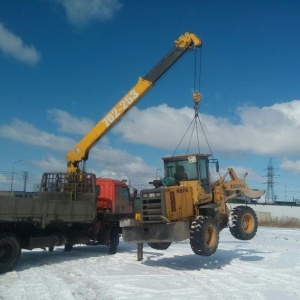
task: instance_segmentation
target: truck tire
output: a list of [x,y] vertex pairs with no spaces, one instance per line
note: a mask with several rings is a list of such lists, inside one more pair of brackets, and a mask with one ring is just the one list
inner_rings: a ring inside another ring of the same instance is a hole
[[233,237],[240,240],[249,240],[253,238],[256,234],[258,226],[257,216],[252,208],[245,206],[236,206],[231,212],[229,218],[229,229]]
[[159,250],[165,250],[169,248],[172,243],[170,242],[162,242],[160,243],[148,243],[148,246],[154,249]]
[[13,234],[2,234],[4,235],[0,235],[0,274],[10,271],[12,271],[18,263],[20,259],[21,253],[21,247],[19,239]]
[[219,229],[218,225],[216,221],[210,217],[206,216],[198,216],[192,223],[190,230],[190,242],[191,248],[195,254],[202,256],[210,256],[216,252],[218,246],[219,240]]
[[117,253],[117,249],[119,244],[119,228],[118,224],[114,224],[114,225],[111,230],[110,238],[109,249],[109,254],[115,254]]

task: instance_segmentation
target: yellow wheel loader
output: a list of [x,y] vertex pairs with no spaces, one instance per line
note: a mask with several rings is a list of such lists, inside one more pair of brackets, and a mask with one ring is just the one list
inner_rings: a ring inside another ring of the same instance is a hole
[[[261,198],[265,191],[261,190],[252,190],[246,183],[244,178],[238,178],[234,170],[230,168],[225,176],[221,176],[218,180],[211,182],[209,168],[210,161],[214,162],[218,174],[219,168],[217,159],[210,160],[208,154],[193,154],[187,155],[167,157],[163,158],[164,164],[165,177],[161,180],[153,180],[154,188],[141,190],[140,195],[141,203],[140,210],[134,214],[136,219],[122,220],[120,225],[123,233],[123,240],[127,242],[133,242],[138,244],[138,259],[141,260],[143,255],[142,250],[143,243],[147,243],[151,247],[155,249],[164,250],[168,248],[172,242],[189,239],[192,251],[197,255],[208,256],[214,254],[218,246],[220,230],[228,226],[232,235],[237,239],[250,240],[255,236],[258,224],[256,214],[249,206],[238,206],[230,212],[226,204],[230,199],[243,195],[253,199]],[[230,178],[226,180],[227,174]]]

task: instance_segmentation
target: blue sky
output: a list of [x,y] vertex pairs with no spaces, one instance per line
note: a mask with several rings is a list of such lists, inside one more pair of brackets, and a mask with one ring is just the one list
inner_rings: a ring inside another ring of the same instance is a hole
[[[300,198],[300,138],[300,54],[300,1],[200,1],[154,0],[150,1],[98,0],[35,0],[17,1],[1,0],[0,5],[0,88],[1,109],[0,130],[0,190],[10,190],[12,171],[15,170],[13,189],[23,189],[23,172],[28,172],[27,191],[31,190],[38,183],[43,172],[66,171],[65,155],[95,123],[101,119],[137,81],[139,76],[144,76],[174,45],[174,40],[187,31],[197,34],[203,41],[201,53],[201,90],[200,116],[207,137],[215,157],[219,159],[222,172],[232,166],[241,177],[247,170],[249,183],[253,188],[266,189],[268,159],[273,158],[274,174],[274,191],[280,200]],[[120,122],[91,150],[86,171],[116,178],[129,177],[132,185],[141,188],[157,176],[162,176],[162,157],[172,154],[194,116],[192,96],[194,84],[194,52],[186,54]],[[176,154],[186,153],[188,141],[184,141]],[[206,142],[203,135],[200,139],[201,151],[207,152]],[[196,138],[192,139],[196,150]]]

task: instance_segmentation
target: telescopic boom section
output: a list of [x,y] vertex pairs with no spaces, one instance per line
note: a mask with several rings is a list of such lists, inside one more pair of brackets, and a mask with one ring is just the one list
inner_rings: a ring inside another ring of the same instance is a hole
[[180,37],[175,42],[175,47],[143,78],[139,78],[135,86],[124,96],[121,99],[75,146],[66,154],[67,166],[67,171],[70,176],[76,173],[80,173],[81,171],[78,165],[81,162],[87,160],[89,151],[95,144],[99,140],[141,99],[152,87],[158,80],[163,75],[172,67],[172,65],[190,49],[194,47],[199,47],[202,45],[202,41],[194,34],[190,33],[186,33]]

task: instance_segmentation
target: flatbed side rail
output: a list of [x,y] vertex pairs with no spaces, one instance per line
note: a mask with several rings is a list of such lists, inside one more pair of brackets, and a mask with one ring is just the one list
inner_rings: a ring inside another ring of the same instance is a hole
[[87,193],[96,193],[95,179],[95,174],[89,173],[82,173],[77,176],[73,176],[72,181],[68,178],[66,173],[44,173],[42,177],[40,188],[40,192],[52,192],[73,193],[75,197],[78,193],[82,194]]

